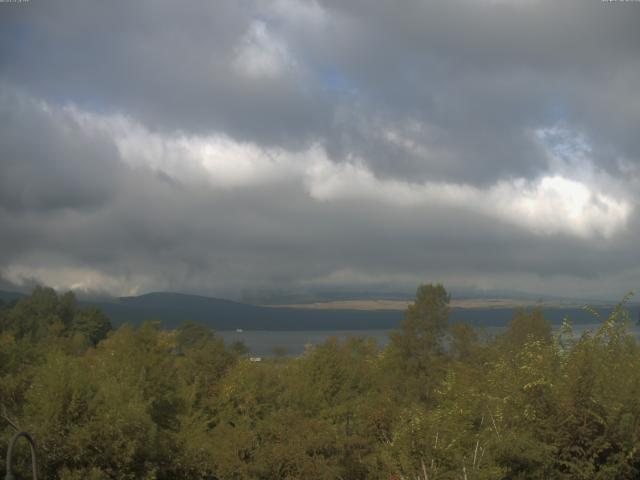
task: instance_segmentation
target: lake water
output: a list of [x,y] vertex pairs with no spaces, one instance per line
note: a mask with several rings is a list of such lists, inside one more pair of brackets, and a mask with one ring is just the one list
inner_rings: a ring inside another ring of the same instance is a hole
[[[283,348],[288,355],[298,355],[304,352],[306,345],[316,345],[324,342],[331,337],[336,337],[343,340],[349,337],[366,337],[373,338],[379,346],[384,347],[389,341],[389,333],[394,330],[330,330],[308,331],[280,331],[250,330],[239,333],[235,331],[220,331],[215,333],[222,336],[227,344],[237,341],[242,341],[250,350],[250,356],[267,357],[274,355],[274,349]],[[579,324],[572,326],[576,338],[586,331],[596,331],[601,324],[593,324]],[[506,327],[485,327],[481,329],[489,335],[500,333]],[[638,340],[640,338],[640,326],[634,324],[628,328]],[[558,329],[560,325],[554,325],[554,329]]]

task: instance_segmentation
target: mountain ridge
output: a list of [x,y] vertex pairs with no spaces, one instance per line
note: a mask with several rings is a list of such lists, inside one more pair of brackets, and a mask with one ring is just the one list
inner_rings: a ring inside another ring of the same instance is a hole
[[[101,309],[111,320],[115,327],[126,323],[138,325],[148,320],[159,320],[165,328],[175,328],[186,321],[192,321],[206,325],[216,330],[225,331],[240,329],[245,330],[271,330],[275,331],[298,330],[369,330],[398,328],[403,317],[402,309],[383,309],[311,308],[300,305],[292,306],[260,306],[219,298],[173,292],[152,292],[137,296],[128,296],[97,300],[78,300],[82,306],[93,305]],[[516,310],[528,307],[521,305],[502,306],[497,307],[451,308],[451,322],[465,322],[475,326],[504,326],[509,322]],[[544,314],[551,323],[558,324],[568,317],[575,323],[596,323],[597,319],[589,312],[575,305],[561,306],[542,306]],[[0,298],[5,302],[25,297],[22,292],[0,291]],[[638,318],[640,307],[637,303],[628,305],[632,321]],[[603,304],[594,307],[605,319],[612,306]]]

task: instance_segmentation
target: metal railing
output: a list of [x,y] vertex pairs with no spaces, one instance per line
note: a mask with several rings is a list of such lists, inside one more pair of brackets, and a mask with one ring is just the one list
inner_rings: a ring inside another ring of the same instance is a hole
[[24,437],[30,444],[32,469],[32,476],[33,480],[37,480],[37,460],[35,448],[35,444],[31,436],[26,432],[22,431],[14,434],[10,441],[7,449],[6,464],[7,472],[5,476],[5,480],[16,480],[12,470],[13,449],[16,442],[20,437]]

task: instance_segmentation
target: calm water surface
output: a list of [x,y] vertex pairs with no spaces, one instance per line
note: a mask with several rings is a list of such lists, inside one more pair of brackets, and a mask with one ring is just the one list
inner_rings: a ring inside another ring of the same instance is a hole
[[[231,343],[235,341],[242,341],[250,350],[252,356],[266,357],[273,356],[275,349],[284,349],[288,355],[298,355],[304,352],[306,345],[316,345],[324,342],[331,337],[336,337],[343,340],[349,337],[366,337],[373,338],[380,347],[385,346],[389,341],[389,334],[393,330],[334,330],[312,331],[282,331],[246,330],[240,333],[235,331],[220,331],[216,333],[223,337],[226,343]],[[572,327],[576,338],[586,331],[596,331],[601,324],[579,324]],[[505,327],[485,327],[484,332],[489,336],[503,331]],[[635,335],[636,339],[640,339],[640,326],[633,325],[628,329]],[[554,329],[560,328],[558,325],[554,325]]]

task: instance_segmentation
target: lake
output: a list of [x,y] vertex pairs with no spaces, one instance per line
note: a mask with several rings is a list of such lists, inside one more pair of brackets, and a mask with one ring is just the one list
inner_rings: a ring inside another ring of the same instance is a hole
[[[394,330],[388,329],[378,330],[330,330],[284,331],[248,330],[240,333],[235,331],[220,331],[216,333],[222,337],[227,344],[237,341],[242,341],[250,350],[250,356],[269,357],[274,355],[274,349],[279,348],[285,349],[288,355],[299,355],[305,351],[305,345],[316,345],[322,343],[332,336],[343,340],[349,337],[369,337],[374,339],[381,347],[386,345],[389,340],[388,334]],[[591,323],[589,324],[577,324],[573,326],[574,333],[577,338],[586,331],[596,331],[601,324]],[[492,335],[504,331],[505,327],[490,326],[483,329],[487,334]],[[640,326],[633,324],[629,329],[637,339],[640,339]],[[553,325],[554,331],[558,329],[560,325]]]

